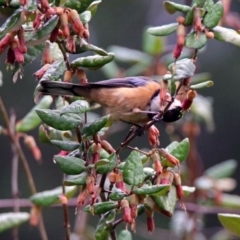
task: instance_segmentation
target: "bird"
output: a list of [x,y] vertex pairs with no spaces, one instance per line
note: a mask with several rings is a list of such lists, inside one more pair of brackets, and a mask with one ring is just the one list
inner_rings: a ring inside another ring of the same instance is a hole
[[[44,80],[39,82],[38,86],[36,89],[34,98],[36,103],[43,95],[77,96],[81,96],[90,103],[97,103],[103,106],[115,121],[121,121],[135,125],[142,125],[153,119],[153,117],[160,113],[169,101],[162,99],[161,94],[162,88],[159,82],[147,77],[141,76],[132,76],[134,77],[116,78],[94,82],[90,82],[77,84],[65,82]],[[172,103],[168,109],[163,115],[161,120],[165,122],[172,122],[176,121],[182,117],[182,113],[181,102],[174,98]],[[166,92],[167,99],[171,99],[170,93]]]

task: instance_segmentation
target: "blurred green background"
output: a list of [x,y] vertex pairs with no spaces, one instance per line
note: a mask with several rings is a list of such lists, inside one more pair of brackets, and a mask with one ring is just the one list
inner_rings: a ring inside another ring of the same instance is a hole
[[[239,79],[240,69],[240,48],[221,42],[214,40],[210,40],[205,51],[199,55],[197,72],[207,72],[211,73],[211,78],[215,83],[214,87],[200,91],[201,95],[213,97],[214,117],[216,128],[213,133],[208,133],[203,126],[201,134],[198,139],[198,148],[204,163],[205,168],[209,167],[217,163],[230,158],[240,160],[240,99],[239,95],[240,83]],[[169,15],[162,9],[162,1],[136,0],[105,0],[99,5],[97,13],[90,23],[90,33],[91,31],[90,43],[94,44],[105,49],[111,45],[118,45],[135,49],[142,49],[142,34],[146,26],[156,26],[175,21],[177,14],[173,15]],[[32,94],[37,83],[32,75],[39,68],[41,59],[37,59],[30,65],[24,69],[24,77],[15,83],[13,83],[10,77],[11,73],[6,71],[5,60],[5,52],[0,57],[1,64],[0,68],[3,74],[3,85],[0,89],[0,94],[8,110],[14,109],[19,120],[34,106]],[[30,152],[24,147],[30,166],[32,170],[38,191],[55,188],[60,185],[62,174],[58,167],[52,162],[52,155],[58,153],[58,148],[40,143],[38,143],[43,155],[41,164],[37,163],[33,158]],[[11,198],[11,146],[9,140],[4,136],[0,136],[0,199]],[[43,211],[44,219],[49,239],[53,240],[57,239],[60,240],[65,238],[63,224],[63,214],[61,208],[48,208]],[[134,239],[165,239],[166,233],[159,231],[151,235],[147,235],[144,229],[144,222],[137,226],[137,232]],[[38,230],[25,223],[20,229],[20,239],[32,239],[36,240],[40,239]],[[19,181],[20,197],[25,198],[29,197],[30,193],[24,172],[20,163]],[[101,80],[105,78],[101,70],[87,72],[88,79],[91,81]],[[166,226],[166,218],[156,214],[156,228]],[[161,143],[163,147],[170,143],[167,136],[164,132],[164,128],[159,125],[161,131]],[[216,217],[212,216],[208,218],[207,227],[215,226],[220,227]],[[116,147],[124,137],[124,135],[120,136],[113,135],[110,139]],[[236,12],[240,11],[240,1],[233,1],[232,10]],[[5,240],[11,239],[11,230],[0,235],[0,239]],[[135,143],[149,146],[146,138],[136,139]],[[70,211],[71,224],[74,224],[75,217],[73,207]],[[175,40],[175,35],[168,37],[168,42],[174,44]],[[239,167],[234,176],[237,180],[240,180]],[[240,185],[239,184],[233,193],[240,194]],[[96,224],[96,219],[91,218],[90,225]],[[0,208],[0,212],[5,212],[12,209],[4,209]],[[2,115],[0,117],[0,124],[3,125]],[[144,237],[142,238],[137,234],[142,232]],[[33,132],[37,137],[37,129]]]

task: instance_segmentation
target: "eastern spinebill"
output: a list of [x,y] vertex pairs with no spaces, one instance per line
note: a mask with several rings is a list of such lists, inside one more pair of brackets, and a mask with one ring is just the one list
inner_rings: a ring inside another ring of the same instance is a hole
[[[36,103],[42,95],[78,96],[84,97],[89,103],[97,103],[105,107],[114,120],[118,120],[136,125],[145,124],[162,111],[168,102],[161,97],[161,85],[157,82],[149,78],[141,76],[136,77],[118,78],[91,83],[74,84],[65,82],[51,81],[40,81],[39,85],[36,90],[35,99]],[[172,122],[177,120],[182,117],[182,113],[181,102],[175,98],[173,102],[161,119],[166,122]],[[170,95],[167,91],[166,99],[171,99]]]

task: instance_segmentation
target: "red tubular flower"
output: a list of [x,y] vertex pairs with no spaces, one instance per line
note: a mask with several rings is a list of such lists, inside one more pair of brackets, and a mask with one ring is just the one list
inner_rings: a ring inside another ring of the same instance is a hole
[[138,207],[137,207],[139,202],[139,198],[136,194],[132,194],[130,198],[130,202],[129,200],[131,212],[131,216],[134,220],[137,216],[138,214]]
[[153,125],[149,128],[148,136],[148,140],[150,144],[150,145],[155,147],[159,145],[160,145],[159,138],[160,134],[158,129]]
[[35,159],[35,160],[40,161],[42,156],[41,152],[37,145],[36,144],[35,140],[32,136],[28,136],[28,135],[24,138],[24,142],[26,146],[30,149]]
[[201,17],[201,12],[199,8],[195,8],[194,15],[194,22],[193,20],[194,24],[194,28],[196,32],[201,32],[203,28],[202,26]]
[[14,37],[15,33],[7,33],[0,41],[0,53],[1,53],[9,46],[10,46],[11,43]]
[[166,151],[165,149],[161,148],[162,149],[158,149],[159,154],[163,157],[165,158],[171,163],[175,166],[179,166],[180,162],[178,159],[171,154]]
[[73,53],[76,52],[76,40],[74,36],[70,36],[67,40],[66,47],[68,51]]
[[160,184],[167,184],[171,185],[173,181],[174,175],[173,177],[173,172],[172,172],[168,170],[164,170],[160,176],[161,178]]
[[41,20],[42,14],[43,13],[37,12],[36,16],[33,22],[33,26],[35,30],[38,29],[41,24]]
[[8,48],[7,57],[5,63],[7,64],[14,65],[15,60],[15,56],[13,50],[10,48]]
[[115,150],[109,142],[105,140],[102,140],[101,143],[102,148],[108,152],[109,154],[110,152],[110,154],[115,152]]
[[77,205],[84,205],[87,195],[87,192],[85,188],[84,187],[79,195],[78,194],[77,201]]
[[146,210],[147,220],[147,226],[148,232],[153,232],[155,228],[154,215],[154,211],[152,210]]
[[45,64],[42,68],[35,72],[33,75],[34,76],[39,80],[41,79],[50,66],[50,64]]
[[118,188],[125,192],[127,192],[125,183],[123,181],[123,177],[121,172],[118,172],[116,175],[116,188]]
[[38,226],[39,223],[41,210],[39,206],[34,205],[31,209],[30,211],[30,215],[29,222],[31,226]]
[[86,183],[87,188],[88,192],[90,195],[94,194],[94,190],[95,178],[91,175],[89,176],[87,176]]
[[100,143],[94,143],[93,146],[93,154],[92,163],[94,164],[100,159],[101,145]]
[[70,31],[68,25],[68,18],[67,13],[64,13],[60,15],[60,21],[61,27],[63,34],[64,37],[67,38],[70,36]]
[[155,151],[151,156],[152,161],[154,162],[155,170],[157,174],[161,174],[163,170],[163,169],[160,158],[159,154]]
[[[176,189],[176,193],[179,200],[182,200],[184,196],[184,194],[181,183],[181,178],[179,174],[175,173],[174,174],[174,182]],[[186,210],[186,208],[183,202],[181,202],[181,203],[183,210],[187,211]]]
[[197,92],[194,90],[189,90],[187,94],[187,97],[183,100],[182,104],[182,108],[185,112],[186,111],[191,107],[193,100],[197,95]]
[[110,184],[113,185],[115,184],[116,180],[116,173],[112,171],[113,172],[110,172],[108,176]]
[[179,23],[177,30],[177,43],[174,49],[173,54],[174,58],[177,59],[180,57],[185,41],[185,37],[186,33],[185,34],[185,29],[184,25],[180,24]]
[[19,39],[19,45],[18,47],[19,49],[23,54],[27,52],[27,48],[25,43],[24,30],[22,27],[17,31],[18,41]]
[[24,56],[22,52],[20,51],[18,45],[19,47],[19,43],[17,38],[14,38],[11,43],[11,47],[14,53],[15,58],[17,62],[21,64],[22,63],[24,62]]
[[49,39],[51,43],[56,42],[58,35],[59,26],[57,25],[53,30],[51,33],[50,38]]
[[[75,74],[76,74],[77,77],[80,83],[87,83],[88,82],[85,71],[82,69],[77,69]],[[106,142],[105,145],[107,145]],[[111,148],[110,145],[109,148]],[[107,151],[106,148],[105,150]]]
[[51,45],[49,41],[47,41],[46,40],[45,45],[42,56],[42,64],[51,64],[53,61],[51,54],[50,48],[51,50]]
[[83,37],[83,34],[85,29],[83,24],[81,20],[80,19],[78,12],[75,10],[71,10],[68,14],[68,22],[71,24],[73,31],[81,37]]
[[129,202],[127,200],[123,199],[121,202],[121,207],[124,221],[127,223],[132,223],[131,210],[129,206]]
[[49,3],[48,0],[40,0],[40,2],[42,9],[46,11],[49,7]]

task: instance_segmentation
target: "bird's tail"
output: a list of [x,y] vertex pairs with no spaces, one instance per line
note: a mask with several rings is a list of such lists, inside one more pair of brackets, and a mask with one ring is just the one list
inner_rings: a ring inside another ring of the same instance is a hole
[[88,84],[75,84],[63,82],[51,81],[41,81],[37,87],[36,88],[34,94],[34,101],[37,102],[40,100],[43,95],[51,95],[70,96],[79,96],[87,98],[89,96],[90,90],[90,89]]

